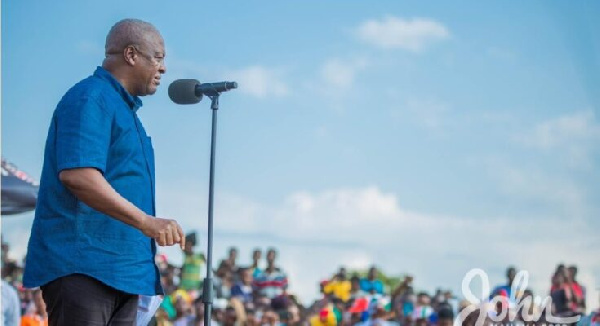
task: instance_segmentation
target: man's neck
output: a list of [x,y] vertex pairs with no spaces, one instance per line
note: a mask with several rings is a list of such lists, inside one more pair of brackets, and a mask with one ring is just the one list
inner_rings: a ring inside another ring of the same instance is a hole
[[133,90],[130,85],[129,80],[125,74],[120,73],[120,70],[119,70],[113,65],[105,61],[102,66],[102,68],[109,72],[121,85],[128,93],[133,95]]

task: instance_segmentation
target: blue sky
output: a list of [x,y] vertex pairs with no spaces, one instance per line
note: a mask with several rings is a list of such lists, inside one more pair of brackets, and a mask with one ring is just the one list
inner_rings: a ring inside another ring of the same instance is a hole
[[[600,285],[598,221],[600,210],[600,121],[600,34],[598,2],[500,1],[484,3],[471,1],[460,4],[387,1],[325,1],[318,4],[268,1],[243,2],[75,1],[47,2],[2,1],[2,155],[33,176],[39,179],[44,142],[52,110],[66,90],[101,64],[105,36],[112,23],[129,16],[152,22],[162,33],[167,47],[167,71],[157,95],[146,98],[140,116],[154,143],[157,165],[158,215],[178,219],[186,230],[206,231],[210,117],[208,100],[194,107],[179,107],[169,101],[166,90],[168,83],[176,78],[196,78],[202,81],[236,80],[241,87],[221,98],[217,149],[215,255],[221,257],[229,245],[240,245],[243,263],[248,261],[251,248],[277,246],[281,252],[281,263],[291,275],[292,288],[307,300],[315,295],[318,279],[328,277],[340,264],[359,268],[375,263],[389,273],[414,273],[417,287],[432,290],[436,285],[459,291],[461,279],[470,268],[484,267],[493,283],[503,282],[503,269],[511,263],[532,273],[530,283],[541,296],[548,290],[550,274],[557,263],[579,264],[582,278],[592,290]],[[3,219],[2,232],[15,248],[15,256],[23,254],[33,214]],[[163,250],[177,261],[180,253],[172,248]]]

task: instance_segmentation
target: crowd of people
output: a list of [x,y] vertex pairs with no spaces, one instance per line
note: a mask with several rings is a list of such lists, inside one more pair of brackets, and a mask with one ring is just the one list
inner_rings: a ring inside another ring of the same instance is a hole
[[[377,267],[371,267],[365,275],[351,274],[343,266],[319,283],[320,297],[309,305],[303,305],[288,287],[288,278],[283,267],[277,264],[277,250],[271,247],[265,251],[265,262],[263,266],[263,250],[255,249],[252,253],[252,264],[242,267],[238,261],[238,249],[231,247],[227,253],[227,257],[219,262],[214,272],[214,294],[211,313],[213,326],[281,326],[296,325],[319,326],[393,326],[452,326],[457,316],[464,326],[480,326],[477,321],[498,325],[519,322],[529,325],[548,323],[543,309],[550,309],[554,316],[586,316],[585,288],[577,282],[577,267],[559,265],[553,275],[550,289],[551,305],[545,307],[543,302],[533,303],[533,294],[530,290],[516,291],[513,285],[517,270],[511,266],[507,270],[507,283],[493,289],[486,305],[472,306],[468,301],[460,300],[449,291],[438,290],[433,294],[414,290],[412,276],[407,276],[393,289],[380,280]],[[205,256],[197,251],[195,235],[189,234],[183,252],[183,263],[175,265],[163,255],[157,255],[156,262],[160,272],[165,295],[150,325],[163,326],[199,326],[204,324],[203,279],[202,271],[205,267]],[[24,289],[21,284],[22,267],[9,257],[8,244],[2,244],[2,297],[4,325],[47,325],[46,308],[39,289]],[[590,325],[599,325],[598,311],[584,319]],[[12,297],[17,311],[6,311],[11,304]],[[10,324],[10,315],[20,317],[17,322]],[[12,296],[4,291],[15,291]],[[532,304],[522,304],[530,299]],[[534,317],[528,322],[527,315]]]

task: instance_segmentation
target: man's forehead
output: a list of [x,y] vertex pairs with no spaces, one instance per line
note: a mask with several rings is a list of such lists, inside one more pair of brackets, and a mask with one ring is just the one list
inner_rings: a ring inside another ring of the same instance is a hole
[[160,34],[153,34],[147,38],[148,42],[151,47],[152,45],[153,50],[158,53],[163,54],[165,54],[164,40]]

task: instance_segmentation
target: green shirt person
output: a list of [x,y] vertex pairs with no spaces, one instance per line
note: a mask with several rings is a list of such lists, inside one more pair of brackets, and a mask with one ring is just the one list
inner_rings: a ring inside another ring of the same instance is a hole
[[184,250],[184,261],[181,270],[181,279],[180,288],[188,291],[199,290],[202,284],[201,273],[201,269],[205,262],[205,256],[201,253],[194,253],[194,247],[196,244],[196,233],[191,233],[186,236],[186,244]]

